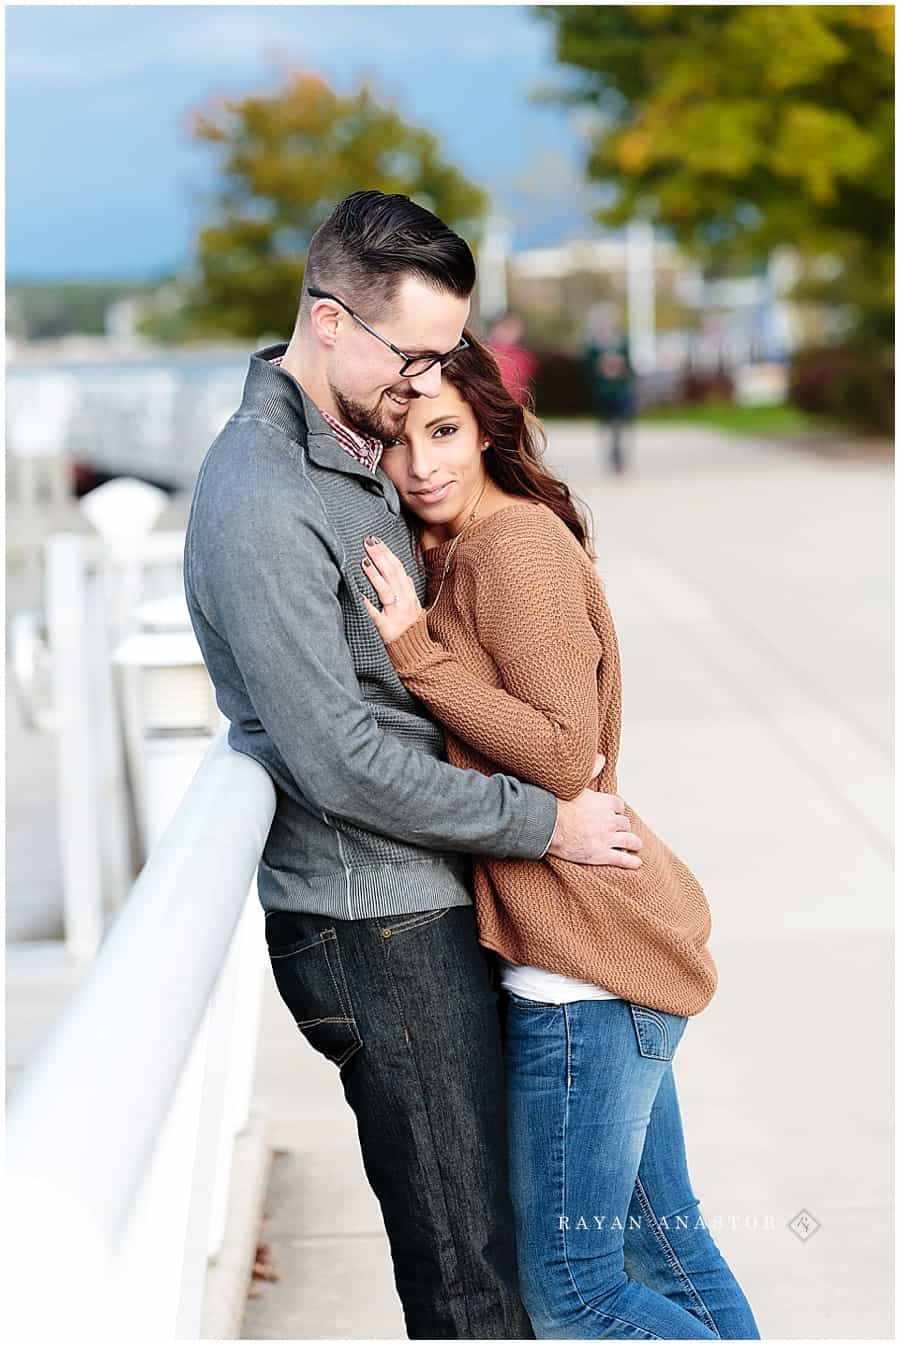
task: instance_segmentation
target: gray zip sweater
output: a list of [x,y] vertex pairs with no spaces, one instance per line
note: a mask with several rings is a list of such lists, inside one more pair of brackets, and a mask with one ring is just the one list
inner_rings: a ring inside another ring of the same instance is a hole
[[405,564],[424,603],[425,591],[395,487],[379,468],[374,474],[340,447],[318,409],[290,373],[269,362],[287,348],[283,343],[252,355],[241,404],[208,450],[198,473],[186,534],[183,581],[192,623],[229,729],[228,744],[260,762],[274,781],[278,803],[257,876],[263,908],[314,912],[341,919],[388,915],[470,903],[468,854],[531,859],[544,854],[556,822],[555,796],[508,776],[454,768],[444,761],[443,730],[401,683],[361,599],[370,589],[360,567],[365,535],[378,534]]

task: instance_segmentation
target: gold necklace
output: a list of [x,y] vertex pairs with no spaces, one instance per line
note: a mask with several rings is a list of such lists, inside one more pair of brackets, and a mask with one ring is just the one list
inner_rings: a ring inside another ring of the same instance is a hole
[[471,512],[459,532],[452,540],[445,562],[444,568],[438,590],[433,601],[426,610],[426,614],[433,611],[441,595],[450,563],[460,540],[465,530],[476,518],[477,510],[488,483],[486,478],[476,499]]

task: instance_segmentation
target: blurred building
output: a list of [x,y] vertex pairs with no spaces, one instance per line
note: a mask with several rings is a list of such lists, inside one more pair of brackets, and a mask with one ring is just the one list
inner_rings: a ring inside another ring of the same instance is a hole
[[[687,369],[702,373],[726,372],[750,388],[749,367],[766,366],[770,393],[778,372],[798,348],[834,338],[837,314],[821,305],[791,301],[787,296],[801,273],[802,261],[792,248],[779,248],[766,262],[746,274],[712,279],[671,241],[656,234],[651,243],[652,333],[652,365],[662,374]],[[598,306],[616,313],[623,328],[629,329],[629,302],[629,240],[625,233],[592,240],[572,240],[558,246],[525,250],[501,256],[500,235],[490,238],[491,292],[503,293],[508,307],[523,315],[528,341],[539,349],[577,354]]]

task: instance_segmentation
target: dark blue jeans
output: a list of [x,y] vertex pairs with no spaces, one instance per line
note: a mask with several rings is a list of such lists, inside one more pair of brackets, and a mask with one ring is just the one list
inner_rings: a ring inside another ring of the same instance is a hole
[[479,946],[473,907],[464,905],[401,916],[344,921],[308,914],[268,911],[265,926],[269,956],[280,995],[309,1043],[338,1066],[344,1094],[355,1114],[365,1172],[381,1206],[409,1339],[534,1339],[534,1334],[518,1293],[515,1226],[509,1189],[503,1063],[497,995],[487,955]]

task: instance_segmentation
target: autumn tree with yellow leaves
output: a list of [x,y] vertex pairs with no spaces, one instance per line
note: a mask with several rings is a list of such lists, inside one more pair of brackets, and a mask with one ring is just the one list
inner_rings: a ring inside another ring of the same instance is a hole
[[436,136],[405,121],[395,106],[380,100],[368,82],[342,96],[316,73],[294,72],[273,92],[212,100],[192,114],[192,136],[221,152],[221,183],[211,203],[211,216],[198,233],[192,276],[180,316],[181,335],[255,338],[267,333],[287,339],[293,327],[300,294],[306,252],[313,233],[343,197],[361,188],[408,195],[476,243],[489,201],[485,193],[444,158]]
[[555,29],[556,57],[573,77],[568,87],[548,93],[553,100],[593,110],[594,122],[587,171],[591,180],[606,183],[613,198],[597,217],[613,226],[640,212],[670,232],[683,247],[713,265],[747,265],[764,258],[777,244],[791,244],[809,259],[829,255],[841,264],[817,296],[850,306],[856,314],[858,342],[890,345],[893,329],[893,6],[781,5],[544,5],[535,11]]

